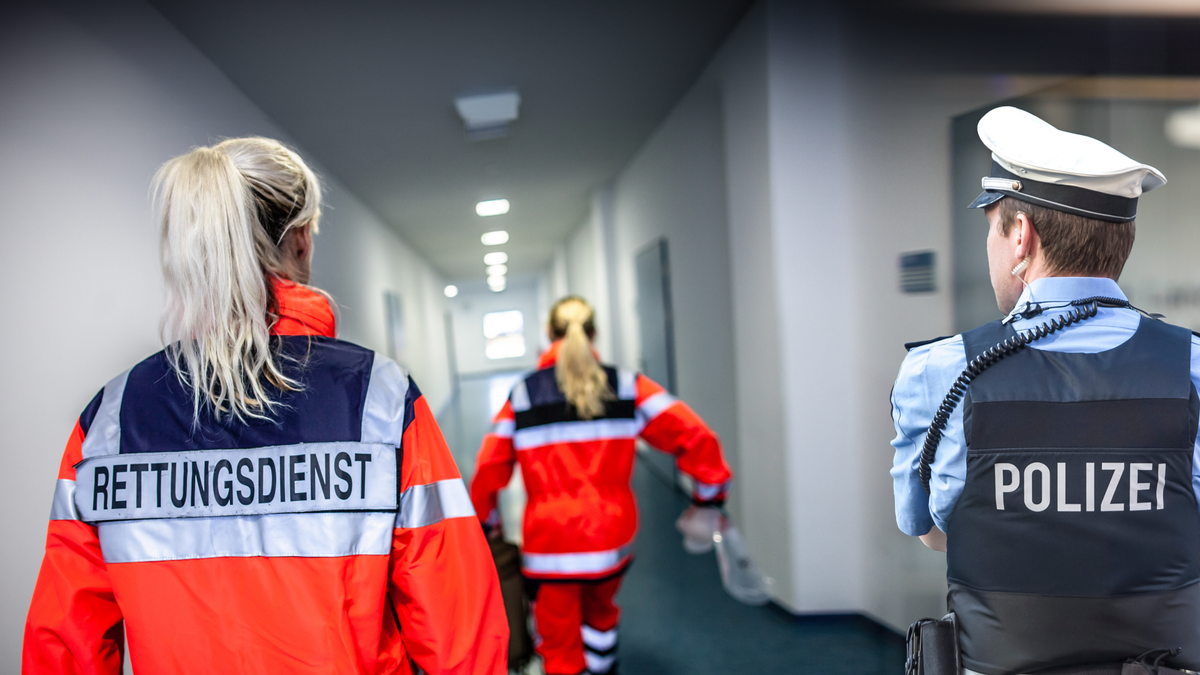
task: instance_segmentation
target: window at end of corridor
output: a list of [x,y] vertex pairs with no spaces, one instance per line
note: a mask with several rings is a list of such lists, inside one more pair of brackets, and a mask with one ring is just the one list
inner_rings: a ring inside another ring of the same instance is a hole
[[526,352],[522,311],[517,310],[486,313],[483,318],[483,330],[486,341],[485,352],[488,359],[503,359],[523,356]]

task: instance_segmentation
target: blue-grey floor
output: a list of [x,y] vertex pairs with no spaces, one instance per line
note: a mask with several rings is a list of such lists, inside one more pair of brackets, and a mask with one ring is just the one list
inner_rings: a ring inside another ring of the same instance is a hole
[[637,544],[637,557],[617,598],[623,609],[620,638],[620,657],[622,675],[838,674],[855,675],[900,675],[904,667],[903,637],[861,616],[794,616],[773,605],[755,607],[741,604],[723,591],[714,554],[692,555],[685,552],[672,523],[689,502],[687,498],[670,487],[658,461],[654,466],[639,458],[633,482],[641,512],[641,529]]
[[[685,553],[673,522],[688,504],[688,498],[671,487],[670,458],[664,455],[639,459],[633,481],[641,512],[641,526],[635,559],[617,599],[623,609],[619,655],[622,675],[719,675],[744,674],[901,675],[905,654],[902,637],[861,616],[819,616],[795,617],[773,605],[757,607],[743,605],[723,592],[714,553],[696,556]],[[491,413],[500,406],[518,374],[508,373],[461,379],[457,398],[438,418],[465,477],[471,474],[475,451],[490,422]]]

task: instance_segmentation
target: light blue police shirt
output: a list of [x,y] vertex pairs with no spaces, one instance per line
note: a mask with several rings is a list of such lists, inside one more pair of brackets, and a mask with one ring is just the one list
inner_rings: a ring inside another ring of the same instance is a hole
[[[931,467],[930,496],[925,495],[918,473],[920,455],[929,425],[951,386],[967,365],[961,334],[911,350],[903,362],[891,396],[892,416],[898,436],[891,442],[895,449],[893,470],[896,517],[899,528],[910,536],[927,534],[935,524],[946,532],[946,521],[963,489],[966,473],[966,451],[961,402],[953,411]],[[1100,307],[1097,316],[1032,343],[1030,348],[1064,353],[1096,353],[1116,348],[1134,335],[1141,317],[1132,309]],[[1047,304],[1066,303],[1077,299],[1098,296],[1127,299],[1116,283],[1108,278],[1050,277],[1036,280],[1025,289],[1016,306],[1019,310],[1028,302]],[[1046,309],[1040,316],[1015,321],[1012,326],[1018,331],[1029,330],[1072,308]],[[1200,339],[1192,337],[1191,381],[1200,391]],[[1193,455],[1193,489],[1200,500],[1200,439],[1196,439]]]

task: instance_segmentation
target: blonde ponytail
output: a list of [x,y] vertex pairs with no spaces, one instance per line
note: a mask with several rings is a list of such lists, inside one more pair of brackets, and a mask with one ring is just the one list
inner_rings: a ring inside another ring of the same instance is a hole
[[166,290],[166,305],[159,330],[178,380],[192,392],[194,420],[199,421],[201,408],[210,405],[217,416],[229,415],[243,422],[247,418],[266,419],[280,404],[269,395],[263,380],[283,391],[296,391],[300,384],[284,375],[271,349],[269,315],[275,310],[268,275],[284,275],[284,260],[279,245],[289,229],[317,223],[321,190],[315,176],[297,155],[275,140],[245,137],[198,149],[164,163],[154,178],[154,195],[161,222],[160,250]]
[[567,401],[575,407],[579,417],[586,420],[601,416],[605,410],[605,402],[615,398],[609,384],[607,374],[597,361],[592,349],[591,340],[594,336],[594,311],[583,299],[576,296],[569,296],[557,302],[551,312],[550,321],[550,333],[553,338],[561,340],[555,370],[557,382]]

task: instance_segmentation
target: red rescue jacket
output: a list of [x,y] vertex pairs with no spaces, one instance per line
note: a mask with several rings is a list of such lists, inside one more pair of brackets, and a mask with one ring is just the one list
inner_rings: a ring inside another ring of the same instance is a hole
[[323,297],[307,288],[275,280],[280,317],[272,329],[286,373],[304,383],[301,392],[274,392],[285,406],[274,421],[216,421],[207,415],[193,428],[192,400],[161,351],[111,381],[81,415],[62,458],[44,558],[25,625],[22,672],[119,674],[125,633],[134,669],[143,673],[349,674],[414,672],[413,664],[428,673],[505,674],[508,627],[494,565],[456,467],[427,404],[410,378],[390,359],[334,338],[334,315]]
[[732,476],[715,433],[687,406],[644,375],[605,366],[616,400],[607,402],[605,414],[592,420],[581,420],[559,390],[554,367],[560,343],[556,342],[540,358],[537,370],[517,383],[479,449],[470,495],[476,512],[486,525],[498,522],[496,510],[497,492],[509,483],[514,463],[519,463],[528,497],[524,521],[523,570],[528,577],[548,579],[597,579],[619,572],[630,561],[638,525],[636,502],[630,485],[635,457],[635,439],[639,436],[652,446],[675,456],[679,470],[695,479],[694,500],[699,503],[723,503]]

